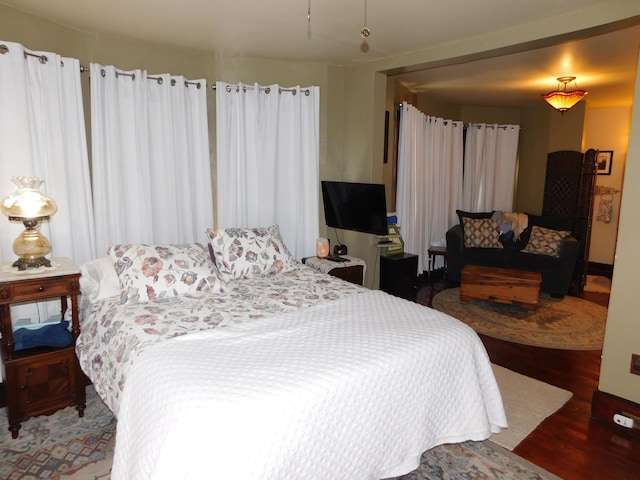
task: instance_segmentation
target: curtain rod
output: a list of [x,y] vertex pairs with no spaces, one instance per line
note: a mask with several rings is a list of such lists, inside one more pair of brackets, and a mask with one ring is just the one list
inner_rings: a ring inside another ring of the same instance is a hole
[[[24,53],[25,60],[29,56],[37,58],[42,65],[48,63],[49,58],[45,55],[41,55],[32,53],[25,50]],[[9,52],[8,46],[4,44],[0,44],[0,54],[5,54]],[[84,73],[90,70],[86,67],[80,65],[80,73]],[[61,60],[61,66],[64,66],[64,62]]]
[[[49,58],[45,55],[34,54],[25,50],[24,53],[25,59],[29,56],[37,58],[41,64],[46,64]],[[279,93],[286,92],[290,92],[294,95],[298,94],[296,88],[279,88]],[[116,70],[116,77],[123,76],[127,76],[135,80],[135,73],[117,72]],[[240,91],[240,86],[238,85],[232,86],[227,84],[226,89],[228,93],[235,89],[236,93]],[[200,82],[197,82],[185,80],[185,86],[194,85],[199,89],[201,88]],[[9,52],[8,46],[0,43],[0,54],[5,54]],[[147,76],[148,79],[156,80],[158,84],[162,84],[164,80],[162,77],[152,76]],[[80,73],[88,73],[90,69],[80,64]],[[271,89],[270,87],[258,87],[266,93],[270,93]],[[243,92],[254,89],[254,86],[243,86]],[[310,96],[310,90],[308,89],[301,90],[306,96]],[[103,77],[107,74],[103,68],[100,73]],[[177,82],[174,78],[171,81],[171,85],[175,86]],[[211,90],[216,91],[217,87],[214,83]],[[64,66],[64,62],[62,60],[60,65]]]
[[[482,128],[481,124],[477,122],[471,123],[463,123],[463,128],[467,128],[477,126],[477,128]],[[510,127],[513,128],[520,128],[519,125],[508,126],[510,125],[498,125],[497,128],[500,129],[506,129]],[[402,113],[402,103],[398,103],[400,104],[396,104],[396,111]],[[485,125],[486,128],[494,128],[494,124]],[[450,120],[444,120],[444,124],[447,125]],[[454,124],[454,128],[458,126]],[[455,122],[460,122],[458,121],[452,121]],[[431,121],[431,119],[428,120]]]
[[[33,57],[38,59],[41,64],[45,64],[48,63],[49,58],[45,55],[41,55],[32,53],[25,50],[24,53],[25,59],[29,56]],[[9,52],[9,48],[5,44],[0,44],[0,54],[5,54]],[[147,78],[152,80],[156,80],[158,84],[163,84],[163,77],[148,76]],[[201,84],[199,82],[185,81],[185,86],[196,85],[198,89],[201,88]],[[117,77],[122,75],[131,77],[133,81],[135,78],[135,74],[133,74],[122,72],[116,72]],[[85,73],[89,72],[89,68],[82,65],[79,66],[80,73]],[[175,86],[177,82],[174,78],[171,81],[171,85]],[[102,76],[104,77],[106,73],[103,68],[101,71]],[[64,63],[62,60],[60,65],[64,67]]]
[[[235,91],[238,92],[240,91],[240,85],[227,85],[225,88],[227,92]],[[290,92],[294,95],[298,94],[296,88],[279,88],[279,93],[286,92]],[[255,86],[248,86],[246,85],[242,87],[243,93],[249,90],[254,90]],[[269,87],[263,87],[261,86],[258,88],[268,94],[272,89]],[[310,89],[301,90],[306,96],[310,96]],[[211,88],[215,91],[217,90],[217,86],[214,84]]]
[[[129,77],[134,81],[136,77],[135,73],[120,72],[116,71],[116,78],[121,76],[125,76]],[[164,79],[161,77],[148,75],[146,78],[150,80],[155,80],[159,85],[163,84]],[[200,82],[191,81],[185,80],[183,84],[187,87],[190,85],[196,85],[197,90],[201,88]],[[177,84],[177,80],[171,78],[171,85],[174,86]],[[101,69],[101,76],[104,77],[106,76],[106,71],[103,69]]]

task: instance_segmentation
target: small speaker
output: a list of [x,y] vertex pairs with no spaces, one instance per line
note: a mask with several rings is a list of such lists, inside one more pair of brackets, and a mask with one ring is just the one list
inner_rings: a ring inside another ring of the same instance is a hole
[[334,254],[337,255],[347,255],[348,251],[347,246],[343,244],[336,244],[334,247]]

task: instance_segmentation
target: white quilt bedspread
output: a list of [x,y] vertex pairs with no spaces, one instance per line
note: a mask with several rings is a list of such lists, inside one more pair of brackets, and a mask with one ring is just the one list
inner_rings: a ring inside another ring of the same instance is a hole
[[121,399],[112,479],[261,479],[348,480],[384,478],[404,474],[418,467],[422,452],[443,443],[485,439],[507,425],[501,397],[485,350],[474,330],[444,314],[375,290],[278,316],[179,337],[148,348],[132,367]]

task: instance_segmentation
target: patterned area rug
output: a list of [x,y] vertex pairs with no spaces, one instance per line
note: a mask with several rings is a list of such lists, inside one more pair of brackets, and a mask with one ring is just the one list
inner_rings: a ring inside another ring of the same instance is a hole
[[522,344],[549,348],[573,350],[598,350],[602,349],[607,311],[605,307],[574,297],[567,296],[562,299],[556,299],[544,294],[540,295],[540,304],[536,312],[530,312],[521,307],[476,300],[460,304],[460,288],[451,288],[438,293],[433,299],[433,308],[446,313],[466,323],[479,333],[500,339]]
[[[116,422],[112,414],[99,398],[93,388],[87,388],[87,404],[84,417],[80,419],[74,407],[68,407],[50,416],[42,416],[30,419],[22,423],[18,438],[12,440],[5,409],[0,410],[0,479],[15,480],[72,478],[99,480],[108,479],[114,447]],[[96,473],[73,476],[78,470],[92,469],[100,461],[108,461]]]
[[[88,400],[84,418],[79,418],[74,408],[69,407],[54,414],[30,419],[23,423],[18,439],[12,440],[8,430],[6,410],[2,410],[0,417],[0,478],[9,480],[42,479],[109,480],[114,448],[116,422],[108,409],[99,399],[92,388],[87,388]],[[559,478],[490,441],[483,441],[439,446],[423,454],[420,469],[397,479],[405,480],[473,479],[514,480],[559,480]]]

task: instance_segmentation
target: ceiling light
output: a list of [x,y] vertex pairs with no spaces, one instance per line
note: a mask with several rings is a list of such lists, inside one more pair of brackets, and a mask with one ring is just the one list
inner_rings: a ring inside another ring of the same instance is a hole
[[584,90],[579,90],[567,91],[567,86],[570,82],[575,81],[576,77],[572,76],[557,77],[559,83],[558,90],[550,92],[542,96],[544,100],[554,108],[562,113],[570,109],[580,101],[588,93]]
[[367,0],[365,0],[364,5],[364,24],[360,34],[362,38],[366,41],[366,40],[370,35],[371,31],[370,30],[367,26]]

